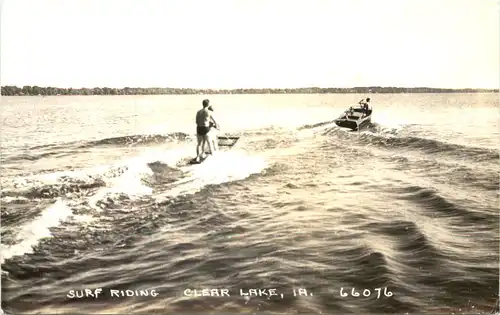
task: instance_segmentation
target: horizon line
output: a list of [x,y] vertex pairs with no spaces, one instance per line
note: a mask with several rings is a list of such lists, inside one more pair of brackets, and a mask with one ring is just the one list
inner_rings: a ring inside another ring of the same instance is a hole
[[419,86],[414,86],[410,87],[406,86],[359,86],[345,87],[323,86],[284,87],[246,87],[224,88],[213,88],[215,87],[207,88],[184,87],[154,86],[150,86],[146,87],[136,86],[111,87],[107,86],[95,86],[91,87],[87,86],[79,87],[65,87],[33,85],[1,85],[0,88],[13,88],[35,87],[45,89],[49,88],[58,89],[112,89],[167,89],[190,90],[209,90],[213,91],[222,90],[230,91],[235,90],[290,90],[313,89],[334,89],[341,90],[364,89],[385,89],[389,88],[396,89],[422,89],[445,90],[487,90],[498,91],[500,88],[470,87],[441,87]]

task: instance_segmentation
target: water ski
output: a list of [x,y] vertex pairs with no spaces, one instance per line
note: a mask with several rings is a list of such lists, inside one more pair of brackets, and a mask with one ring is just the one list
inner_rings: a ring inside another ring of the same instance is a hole
[[206,153],[202,155],[199,161],[196,161],[196,158],[191,159],[189,162],[189,164],[200,164],[204,162],[210,155],[209,153]]
[[[226,147],[226,151],[232,148],[240,138],[239,136],[222,135],[217,137],[217,143],[219,148],[222,147]],[[191,164],[200,164],[202,163],[211,155],[209,151],[208,151],[204,153],[199,161],[196,161],[196,158],[191,159],[188,163]]]

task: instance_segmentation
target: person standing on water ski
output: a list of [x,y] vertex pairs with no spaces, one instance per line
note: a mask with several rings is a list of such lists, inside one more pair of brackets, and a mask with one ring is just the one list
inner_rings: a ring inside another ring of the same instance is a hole
[[212,115],[212,113],[209,109],[210,103],[208,99],[202,101],[203,108],[199,110],[196,114],[197,135],[196,162],[200,162],[204,152],[205,144],[208,143],[210,154],[213,154],[214,150],[208,134],[210,130],[210,124],[212,123],[216,126],[218,125]]

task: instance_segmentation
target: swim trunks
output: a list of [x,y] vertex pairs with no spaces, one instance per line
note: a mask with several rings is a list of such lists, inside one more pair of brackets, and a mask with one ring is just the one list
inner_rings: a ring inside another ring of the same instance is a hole
[[197,135],[202,136],[203,136],[207,135],[210,129],[209,127],[203,126],[197,126]]

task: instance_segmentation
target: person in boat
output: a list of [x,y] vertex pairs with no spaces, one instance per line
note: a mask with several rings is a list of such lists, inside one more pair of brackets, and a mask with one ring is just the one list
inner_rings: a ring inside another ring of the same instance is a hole
[[366,98],[366,102],[363,98],[359,103],[359,104],[364,111],[364,115],[366,116],[367,115],[371,112],[370,98]]
[[351,106],[350,105],[349,109],[344,112],[343,120],[344,119],[348,119],[349,115],[352,115],[353,111],[353,107]]
[[214,151],[208,134],[210,130],[210,123],[212,122],[217,125],[212,115],[212,112],[207,108],[211,105],[208,99],[204,99],[202,102],[203,108],[199,110],[196,114],[197,135],[196,162],[200,162],[202,156],[205,148],[205,144],[208,144],[210,154],[213,154]]
[[366,102],[363,98],[359,103],[359,105],[366,111],[370,110],[371,109],[370,102],[370,98],[366,98]]

